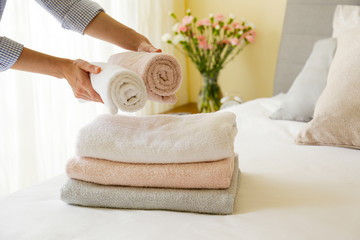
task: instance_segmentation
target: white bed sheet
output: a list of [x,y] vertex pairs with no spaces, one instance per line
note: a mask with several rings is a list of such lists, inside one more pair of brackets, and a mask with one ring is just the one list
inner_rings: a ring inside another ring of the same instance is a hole
[[0,239],[38,239],[42,240],[71,239],[202,239],[290,240],[311,239],[344,240],[360,239],[360,150],[320,146],[299,146],[294,143],[294,137],[305,124],[286,121],[276,121],[268,119],[268,115],[278,107],[284,95],[280,95],[272,98],[255,100],[226,110],[236,113],[239,131],[236,140],[236,150],[239,154],[239,162],[242,175],[233,215],[221,216],[163,211],[122,210],[76,207],[67,205],[59,199],[59,190],[67,178],[63,175],[15,193],[0,200]]

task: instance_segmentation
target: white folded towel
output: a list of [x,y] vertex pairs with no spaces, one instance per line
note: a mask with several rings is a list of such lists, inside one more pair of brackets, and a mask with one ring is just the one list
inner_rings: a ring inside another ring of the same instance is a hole
[[138,74],[130,70],[123,68],[119,66],[106,63],[102,63],[96,62],[94,65],[101,67],[101,72],[97,74],[90,74],[91,83],[94,89],[101,97],[104,103],[108,108],[112,114],[116,114],[119,110],[129,112],[133,112],[143,108],[146,102],[147,98],[146,86],[143,81]]
[[120,115],[111,116],[110,114],[101,115],[80,130],[77,141],[76,154],[81,157],[88,157],[104,159],[115,161],[134,163],[177,163],[194,162],[215,161],[233,156],[234,148],[234,139],[237,132],[235,117],[234,113],[226,112],[218,112],[214,113],[210,113],[187,115],[126,116]]

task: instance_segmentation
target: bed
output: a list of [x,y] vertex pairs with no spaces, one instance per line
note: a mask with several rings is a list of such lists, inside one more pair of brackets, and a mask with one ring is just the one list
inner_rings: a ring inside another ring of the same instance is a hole
[[[360,239],[360,151],[354,149],[323,146],[307,146],[294,144],[294,139],[305,123],[300,122],[271,120],[268,116],[279,107],[284,98],[284,94],[291,84],[290,76],[294,76],[306,59],[301,53],[297,59],[291,51],[295,43],[309,53],[313,42],[322,37],[331,35],[331,19],[336,4],[359,4],[359,1],[297,0],[288,0],[287,10],[275,81],[275,97],[258,99],[239,105],[230,107],[223,110],[235,113],[237,117],[238,134],[235,140],[235,151],[239,156],[239,167],[241,171],[241,178],[235,203],[234,214],[225,216],[150,210],[125,210],[89,208],[68,205],[60,200],[60,189],[67,179],[64,174],[47,181],[12,194],[0,200],[0,239],[127,239],[219,239],[274,240],[289,239],[296,240],[341,239],[345,240]],[[300,24],[325,25],[330,27],[315,31],[318,35],[310,32],[304,33],[307,28],[295,28]],[[293,38],[296,34],[294,29],[298,29],[298,35],[303,36],[303,41],[294,43]],[[306,19],[305,23],[299,20],[299,16]],[[316,15],[321,19],[317,22]]]
[[236,114],[239,131],[235,144],[239,157],[239,162],[242,173],[233,215],[223,216],[162,211],[120,210],[78,207],[65,204],[60,199],[59,190],[66,180],[66,176],[62,175],[53,179],[10,195],[0,201],[0,239],[251,239],[328,239],[360,239],[360,203],[360,152],[357,150],[333,147],[303,146],[294,144],[294,137],[305,123],[269,120],[268,115],[278,107],[283,96],[282,94],[272,98],[260,99],[226,109]]

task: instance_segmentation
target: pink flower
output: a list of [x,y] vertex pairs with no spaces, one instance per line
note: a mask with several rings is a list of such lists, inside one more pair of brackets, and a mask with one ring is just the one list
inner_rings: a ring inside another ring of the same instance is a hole
[[223,39],[225,40],[217,41],[216,44],[219,45],[225,45],[230,43],[231,42],[227,39]]
[[218,21],[223,21],[224,20],[224,16],[221,14],[216,14],[215,16],[215,20]]
[[225,25],[223,27],[224,30],[230,30],[231,28],[229,26]]
[[191,23],[193,20],[193,16],[190,16],[186,15],[183,19],[183,25],[187,25],[191,24]]
[[202,35],[199,35],[197,38],[199,42],[201,42],[205,41],[206,43],[206,37]]
[[256,33],[254,29],[252,29],[246,33],[249,33],[247,34],[254,36],[252,37],[256,37]]
[[256,33],[254,29],[251,29],[251,30],[245,33],[240,37],[243,38],[247,40],[251,43],[254,42],[256,35]]
[[213,45],[209,44],[211,45],[208,45],[207,49],[212,50],[213,49]]
[[217,22],[213,24],[213,28],[217,29],[218,31],[220,28],[220,24],[219,26],[218,22]]
[[199,21],[197,25],[198,26],[210,26],[211,24],[210,20],[208,19],[203,19]]
[[231,42],[227,39],[225,39],[221,41],[223,42],[221,43],[225,44],[229,44]]
[[183,24],[179,26],[178,31],[180,32],[181,31],[182,32],[186,32],[187,31],[187,27]]
[[202,48],[206,50],[208,47],[207,40],[205,36],[204,35],[200,35],[198,36],[197,37],[197,38],[199,42],[199,48]]
[[240,45],[240,42],[238,38],[232,38],[230,41],[231,45],[235,46],[236,45]]
[[250,43],[254,42],[255,38],[254,36],[250,35],[246,36],[245,39],[247,39]]
[[236,29],[242,30],[246,28],[243,26],[242,25],[242,24],[235,22],[233,23],[232,24],[233,28]]
[[208,46],[207,47],[207,42],[205,41],[200,41],[199,44],[199,48],[202,48],[206,50]]

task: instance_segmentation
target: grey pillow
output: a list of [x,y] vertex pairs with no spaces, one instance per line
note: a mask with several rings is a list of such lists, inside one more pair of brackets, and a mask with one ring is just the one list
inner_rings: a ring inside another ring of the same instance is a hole
[[302,70],[297,77],[286,95],[279,109],[270,116],[271,119],[282,120],[288,120],[308,122],[313,118],[315,105],[319,97],[326,85],[328,72],[334,55],[337,43],[335,38],[321,39],[315,43],[311,54]]

